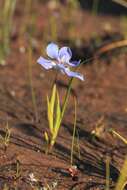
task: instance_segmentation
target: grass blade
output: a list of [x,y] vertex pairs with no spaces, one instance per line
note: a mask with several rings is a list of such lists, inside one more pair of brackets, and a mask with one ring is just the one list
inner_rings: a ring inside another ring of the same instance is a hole
[[51,107],[48,96],[47,97],[47,113],[49,125],[50,131],[52,135],[53,133],[53,115],[51,111]]
[[127,145],[127,140],[114,130],[112,128],[111,132],[121,140]]
[[56,138],[57,137],[61,122],[61,110],[60,105],[59,94],[57,90],[56,95],[56,119],[55,124],[53,130],[53,134],[52,143],[51,141],[52,147],[54,145]]
[[56,85],[53,86],[52,94],[50,102],[50,105],[52,116],[54,112],[55,99],[56,97]]
[[118,182],[116,186],[115,190],[124,190],[124,188],[127,182],[127,156],[126,158],[123,165],[120,176],[119,177]]

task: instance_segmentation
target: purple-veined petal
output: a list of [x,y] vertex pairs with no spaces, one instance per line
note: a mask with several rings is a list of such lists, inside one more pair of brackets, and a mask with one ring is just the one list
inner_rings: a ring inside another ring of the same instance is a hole
[[58,57],[59,48],[58,47],[55,43],[51,43],[47,46],[46,51],[48,56],[53,59],[57,59]]
[[76,61],[68,62],[67,64],[73,67],[77,67],[80,63],[82,61],[78,60],[80,61]]
[[84,79],[83,75],[77,72],[70,71],[69,68],[67,68],[64,70],[66,74],[70,77],[78,78],[79,79],[83,81]]
[[61,62],[62,61],[64,63],[68,63],[70,60],[72,56],[72,53],[70,48],[68,47],[62,47],[59,51],[59,55],[58,56]]
[[38,63],[46,69],[46,70],[51,69],[54,67],[55,63],[49,60],[42,57],[41,57],[37,60],[37,64]]

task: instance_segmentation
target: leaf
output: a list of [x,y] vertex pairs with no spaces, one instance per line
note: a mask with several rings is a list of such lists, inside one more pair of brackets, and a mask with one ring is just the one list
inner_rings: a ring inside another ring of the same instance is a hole
[[56,96],[56,85],[53,86],[52,94],[50,102],[51,110],[52,115],[54,115],[54,108]]
[[56,119],[54,128],[53,133],[54,137],[56,138],[60,127],[61,119],[61,110],[59,96],[58,90],[56,93],[57,93],[56,106]]
[[48,134],[45,130],[44,135],[44,137],[48,145],[49,142],[49,139]]
[[50,131],[52,135],[53,132],[53,114],[51,112],[51,107],[48,96],[47,97],[47,113],[49,125]]
[[115,190],[124,190],[124,188],[127,182],[127,158],[126,156],[124,163],[120,172],[120,173],[117,184]]

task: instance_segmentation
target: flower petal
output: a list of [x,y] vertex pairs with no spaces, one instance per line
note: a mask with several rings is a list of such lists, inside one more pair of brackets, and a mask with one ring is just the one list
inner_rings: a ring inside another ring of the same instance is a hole
[[47,54],[50,58],[57,59],[58,57],[58,53],[59,49],[57,45],[55,43],[51,43],[47,46],[46,50]]
[[42,57],[41,57],[37,60],[37,64],[38,63],[46,69],[46,70],[51,69],[54,67],[55,63],[49,60]]
[[69,68],[67,68],[64,70],[66,74],[70,77],[78,78],[79,79],[83,81],[84,79],[83,75],[77,72],[70,71]]
[[63,64],[59,64],[59,63],[55,65],[54,68],[59,71],[63,74],[65,74],[65,70],[66,68]]
[[62,61],[64,63],[68,63],[70,60],[72,56],[72,53],[70,48],[68,47],[62,47],[59,51],[59,57],[60,61]]
[[68,62],[68,66],[69,65],[73,67],[75,67],[79,65],[81,61],[79,60],[80,61],[76,61]]

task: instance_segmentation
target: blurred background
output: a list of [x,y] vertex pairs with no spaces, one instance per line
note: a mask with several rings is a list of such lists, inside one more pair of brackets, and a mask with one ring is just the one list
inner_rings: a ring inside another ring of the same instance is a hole
[[95,49],[110,41],[115,40],[119,40],[127,37],[127,4],[126,0],[85,0],[18,0],[1,0],[0,3],[0,64],[5,66],[7,56],[13,51],[19,50],[20,53],[25,53],[26,50],[30,45],[34,52],[43,50],[46,44],[51,41],[64,43],[69,45],[75,50],[76,46],[77,48],[75,54],[79,57],[84,57],[84,52],[88,58],[90,57]]

